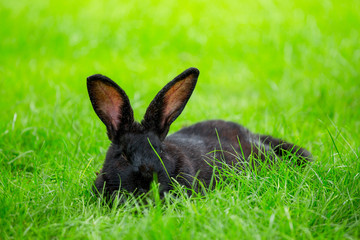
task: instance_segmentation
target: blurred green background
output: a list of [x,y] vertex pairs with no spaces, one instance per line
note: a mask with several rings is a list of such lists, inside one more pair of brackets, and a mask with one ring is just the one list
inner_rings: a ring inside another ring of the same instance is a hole
[[[203,1],[133,1],[129,3],[118,1],[82,1],[60,3],[56,1],[1,1],[1,73],[3,77],[1,93],[5,101],[1,101],[1,107],[5,110],[1,122],[11,121],[16,111],[19,120],[32,116],[41,119],[55,110],[62,111],[67,110],[61,118],[69,118],[71,114],[81,121],[89,118],[85,82],[86,77],[95,73],[106,74],[126,90],[134,106],[137,118],[141,118],[145,108],[158,89],[183,70],[191,66],[199,68],[202,74],[194,97],[185,114],[197,119],[218,118],[233,118],[240,121],[245,118],[245,123],[253,121],[262,122],[260,118],[297,117],[306,121],[310,118],[324,118],[329,117],[342,126],[351,119],[338,117],[342,111],[355,118],[359,104],[355,96],[358,89],[360,53],[359,42],[359,1],[301,1],[293,2],[265,1],[226,1],[215,3]],[[84,116],[78,116],[80,108],[83,112]]]
[[[41,220],[50,213],[54,215],[51,221],[63,223],[72,220],[71,211],[63,213],[56,205],[72,206],[86,200],[88,192],[95,177],[94,172],[100,168],[108,145],[105,128],[93,112],[86,92],[86,76],[101,73],[113,79],[127,92],[135,112],[135,117],[140,121],[147,106],[158,91],[169,81],[188,67],[197,67],[200,71],[198,85],[184,112],[171,128],[172,132],[184,126],[206,119],[226,119],[245,125],[253,131],[276,136],[300,144],[313,152],[317,166],[330,168],[343,164],[336,161],[333,155],[349,156],[350,162],[358,162],[360,125],[360,0],[280,1],[273,0],[175,1],[8,1],[0,0],[0,120],[1,214],[4,237],[35,236],[66,236],[55,226],[52,234]],[[81,213],[74,214],[81,218]]]

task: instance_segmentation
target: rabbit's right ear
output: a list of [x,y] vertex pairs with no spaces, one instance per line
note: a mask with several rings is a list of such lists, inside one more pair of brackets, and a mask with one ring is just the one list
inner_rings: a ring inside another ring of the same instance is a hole
[[114,82],[110,79],[105,76],[99,74],[95,74],[87,78],[87,87],[90,99],[94,110],[103,123],[106,125],[108,136],[111,141],[113,141],[117,135],[122,133],[130,128],[134,121],[133,111],[130,105],[130,102],[125,92]]
[[143,126],[155,132],[159,136],[161,140],[164,140],[169,130],[171,123],[180,115],[189,99],[191,96],[196,84],[199,74],[199,70],[195,68],[189,68],[179,75],[165,86],[162,90],[158,93],[150,104],[145,114],[144,119],[142,122]]

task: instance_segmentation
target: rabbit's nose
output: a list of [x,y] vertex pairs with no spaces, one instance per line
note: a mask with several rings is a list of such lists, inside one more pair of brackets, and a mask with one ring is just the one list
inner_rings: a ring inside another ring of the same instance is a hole
[[141,165],[139,168],[140,171],[143,177],[151,179],[149,178],[153,178],[152,177],[154,171],[153,167],[149,166]]

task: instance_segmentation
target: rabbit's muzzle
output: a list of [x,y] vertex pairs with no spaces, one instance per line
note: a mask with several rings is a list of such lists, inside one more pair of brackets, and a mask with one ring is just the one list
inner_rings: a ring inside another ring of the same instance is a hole
[[155,170],[153,166],[139,165],[141,166],[134,166],[133,169],[134,173],[142,174],[141,175],[142,177],[146,179],[152,179],[153,175],[155,172]]

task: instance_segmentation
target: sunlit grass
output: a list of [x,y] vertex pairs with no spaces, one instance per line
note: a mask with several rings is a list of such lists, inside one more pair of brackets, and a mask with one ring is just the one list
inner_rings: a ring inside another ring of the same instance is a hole
[[[360,44],[360,1],[222,1],[209,3],[204,1],[132,1],[125,3],[114,1],[75,1],[71,2],[49,1],[0,1],[1,24],[0,29],[0,168],[0,239],[44,238],[203,239],[240,239],[359,238],[360,118]],[[176,185],[176,190],[161,200],[156,196],[156,187],[143,201],[129,195],[125,203],[112,208],[93,196],[91,189],[96,173],[101,167],[109,143],[103,125],[93,112],[86,90],[85,81],[87,76],[97,73],[106,75],[118,83],[128,94],[137,119],[141,120],[147,106],[158,91],[170,80],[188,67],[199,67],[200,75],[195,92],[181,116],[172,126],[171,132],[198,121],[218,118],[235,121],[254,131],[285,139],[305,147],[313,153],[315,161],[303,170],[285,162],[272,169],[238,172],[233,167],[217,172],[223,176],[214,189],[202,194],[185,195],[183,187]]]

